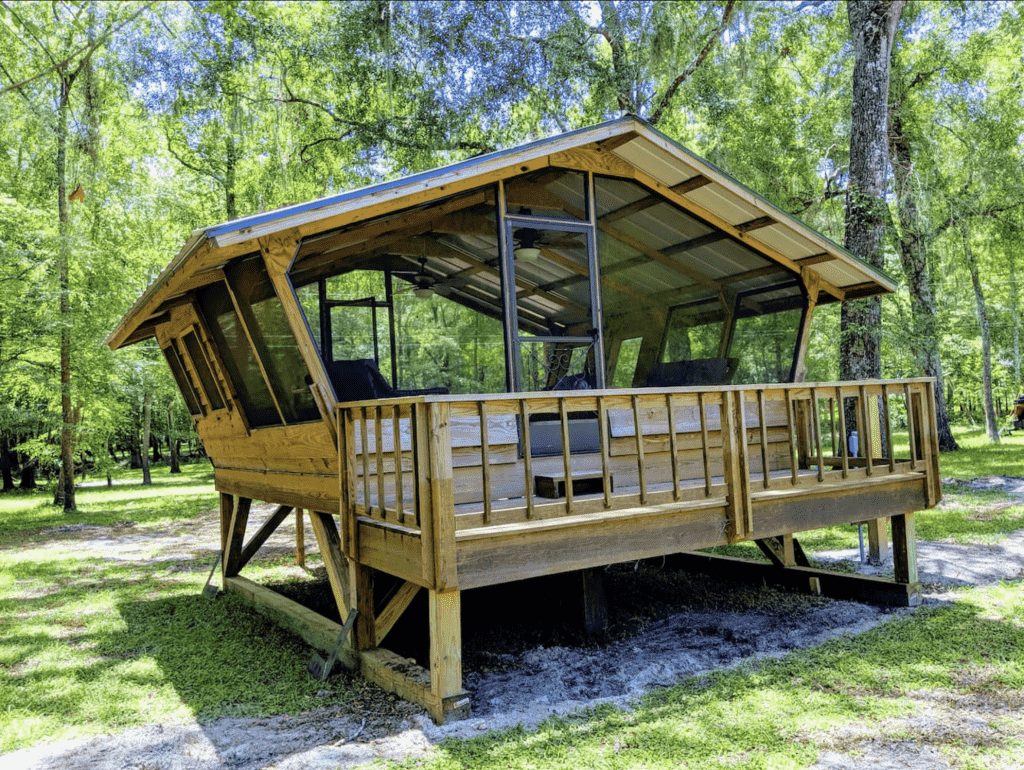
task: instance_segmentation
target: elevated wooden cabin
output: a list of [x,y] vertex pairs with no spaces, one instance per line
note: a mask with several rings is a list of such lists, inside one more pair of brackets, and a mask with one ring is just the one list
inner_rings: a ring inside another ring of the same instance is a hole
[[[755,540],[770,558],[762,577],[820,591],[900,604],[917,601],[913,512],[936,505],[940,494],[931,380],[804,383],[811,319],[816,306],[893,291],[892,281],[636,118],[624,118],[405,178],[197,231],[109,336],[113,349],[156,337],[214,465],[222,515],[223,584],[289,625],[320,649],[331,649],[343,628],[238,575],[240,570],[292,509],[309,512],[341,618],[357,618],[342,657],[377,683],[425,705],[437,721],[466,712],[470,699],[462,688],[460,591],[578,569],[591,581],[596,566]],[[880,553],[892,518],[895,582],[811,570],[792,533],[843,523],[865,522]],[[429,593],[430,666],[413,666],[381,645],[420,588]],[[281,507],[247,542],[244,535],[252,499]],[[694,563],[707,570],[722,560],[695,553]]]

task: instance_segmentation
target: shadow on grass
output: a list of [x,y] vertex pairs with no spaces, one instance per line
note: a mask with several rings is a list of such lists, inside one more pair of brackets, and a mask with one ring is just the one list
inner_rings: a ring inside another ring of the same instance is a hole
[[[998,699],[1011,705],[1024,703],[1024,645],[1020,645],[1020,620],[986,618],[980,606],[959,602],[891,621],[858,636],[837,639],[810,650],[692,679],[649,695],[630,712],[604,707],[574,718],[553,718],[532,735],[517,729],[468,741],[448,741],[435,765],[479,768],[620,766],[667,767],[738,767],[811,766],[820,754],[814,738],[825,730],[864,721],[873,739],[879,735],[871,725],[884,716],[905,715],[911,706],[900,701],[906,694],[923,690],[944,691],[950,695]],[[955,747],[959,738],[952,731],[948,739]]]

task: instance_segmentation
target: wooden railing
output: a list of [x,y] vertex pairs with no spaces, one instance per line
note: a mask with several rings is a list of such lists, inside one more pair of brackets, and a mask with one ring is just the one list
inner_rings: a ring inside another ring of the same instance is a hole
[[699,507],[719,504],[727,509],[731,539],[741,539],[754,529],[753,502],[769,493],[825,491],[828,486],[845,487],[889,475],[913,473],[927,476],[929,505],[939,497],[937,448],[931,380],[916,380],[675,388],[660,392],[645,389],[516,394],[493,396],[432,396],[339,405],[337,409],[342,471],[341,509],[344,530],[351,532],[359,518],[402,531],[449,537],[466,530],[517,525],[559,517],[589,516],[645,506]]

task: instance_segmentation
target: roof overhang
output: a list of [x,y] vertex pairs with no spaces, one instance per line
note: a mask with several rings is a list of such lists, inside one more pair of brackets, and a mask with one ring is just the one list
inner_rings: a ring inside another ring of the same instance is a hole
[[154,336],[156,325],[172,303],[220,275],[220,269],[231,259],[259,251],[259,239],[285,232],[300,239],[341,228],[368,218],[433,201],[494,182],[547,167],[573,168],[583,148],[591,151],[587,169],[592,170],[595,156],[610,175],[633,179],[752,250],[795,273],[811,271],[832,301],[865,297],[892,292],[896,287],[891,279],[639,119],[629,116],[471,159],[437,169],[195,231],[175,257],[125,315],[106,341],[114,349]]

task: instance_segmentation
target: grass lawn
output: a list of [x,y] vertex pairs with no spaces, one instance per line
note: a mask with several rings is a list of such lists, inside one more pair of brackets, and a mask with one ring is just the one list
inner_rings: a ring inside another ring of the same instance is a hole
[[[134,725],[233,716],[295,713],[355,697],[351,687],[335,679],[330,700],[315,697],[323,686],[306,675],[309,647],[227,596],[211,602],[198,595],[214,559],[213,544],[193,538],[197,522],[217,515],[209,464],[194,464],[176,477],[157,467],[153,487],[143,487],[126,474],[111,488],[92,486],[78,490],[79,512],[65,517],[44,492],[0,495],[0,752],[67,738],[116,731]],[[906,716],[956,700],[1006,705],[989,720],[995,736],[976,745],[942,743],[942,750],[961,767],[1004,767],[1024,754],[1020,709],[1024,701],[1024,585],[1016,582],[964,592],[946,606],[923,609],[857,636],[840,638],[812,650],[687,681],[653,693],[629,712],[606,708],[546,722],[536,731],[513,730],[444,744],[431,756],[408,765],[447,768],[669,767],[796,768],[812,766],[822,749],[844,750],[846,737],[862,729],[882,740],[933,741]],[[917,529],[920,539],[988,543],[1024,527],[1024,508],[998,494],[970,492],[950,483],[943,508],[918,515]],[[995,474],[1024,476],[1024,433],[989,448],[981,431],[960,431],[963,452],[942,457],[943,476],[964,479]],[[857,547],[857,528],[838,527],[807,534],[800,539],[809,551]],[[167,544],[154,537],[141,538],[138,553],[108,549],[111,526],[119,533],[166,533]],[[288,558],[247,567],[256,581],[286,577]]]

